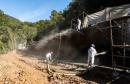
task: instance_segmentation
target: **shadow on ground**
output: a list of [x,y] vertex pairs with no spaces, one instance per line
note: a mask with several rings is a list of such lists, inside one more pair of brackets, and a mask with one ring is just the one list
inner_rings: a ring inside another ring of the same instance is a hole
[[89,69],[82,74],[80,75],[78,75],[86,80],[92,81],[96,82],[100,84],[130,84],[130,74],[124,71],[117,72],[119,73],[119,75],[114,77],[113,75],[114,71],[113,70],[100,67],[96,67]]

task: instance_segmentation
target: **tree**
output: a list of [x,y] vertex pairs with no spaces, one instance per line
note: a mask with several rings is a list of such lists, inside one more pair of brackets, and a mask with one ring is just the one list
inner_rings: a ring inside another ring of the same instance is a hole
[[55,10],[54,9],[51,13],[51,14],[50,18],[52,23],[54,24],[59,23],[63,21],[64,21],[64,19],[62,15],[62,14],[61,10],[60,12],[58,12]]
[[28,43],[30,44],[33,40],[33,39],[37,34],[37,29],[35,27],[31,27],[25,24],[23,27],[22,33],[23,31],[23,37],[27,42]]
[[64,25],[65,24],[67,28],[70,28],[71,24],[71,20],[73,19],[77,19],[75,18],[80,17],[80,19],[84,19],[82,15],[83,12],[87,12],[85,13],[88,14],[94,13],[103,9],[107,7],[116,6],[130,3],[129,0],[71,0],[73,1],[69,4],[67,9],[65,11],[64,9],[63,16],[65,19]]

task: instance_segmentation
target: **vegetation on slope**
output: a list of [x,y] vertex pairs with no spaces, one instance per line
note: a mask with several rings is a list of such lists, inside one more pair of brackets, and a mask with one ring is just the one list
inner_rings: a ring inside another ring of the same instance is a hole
[[86,12],[88,14],[96,12],[105,8],[106,7],[111,6],[115,6],[124,4],[128,4],[129,2],[129,0],[122,1],[122,0],[87,0],[72,0],[72,2],[68,5],[67,9],[66,9],[62,12],[58,12],[54,10],[51,13],[50,19],[48,20],[41,20],[37,22],[33,23],[29,22],[22,22],[19,20],[6,14],[1,10],[0,11],[0,53],[4,53],[8,51],[8,50],[12,50],[17,48],[18,44],[26,43],[26,45],[28,45],[32,43],[33,41],[37,41],[44,37],[45,36],[54,33],[59,32],[61,30],[65,29],[70,28],[71,22],[72,19],[77,17],[81,17],[79,18],[83,19],[83,15],[82,17],[81,14],[82,12]]

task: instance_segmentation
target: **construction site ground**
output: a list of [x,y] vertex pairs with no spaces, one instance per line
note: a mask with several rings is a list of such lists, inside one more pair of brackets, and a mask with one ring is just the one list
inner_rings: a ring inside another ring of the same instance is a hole
[[16,51],[13,51],[3,55],[0,55],[0,84],[98,84],[96,83],[104,84],[108,83],[109,84],[129,84],[130,82],[130,81],[129,77],[123,77],[123,75],[120,77],[117,76],[114,80],[112,77],[112,72],[111,70],[107,70],[100,68],[96,68],[88,70],[85,70],[85,66],[87,68],[84,64],[84,68],[80,67],[80,64],[76,64],[60,63],[54,63],[50,65],[50,70],[47,69],[46,61],[41,59],[42,60],[37,59],[37,58],[25,56],[21,54],[17,54]]
[[88,81],[84,80],[84,79],[74,75],[75,74],[71,72],[66,70],[61,70],[60,68],[62,67],[53,65],[50,66],[51,70],[52,71],[48,71],[46,68],[46,63],[44,61],[36,59],[37,58],[26,57],[16,53],[16,51],[11,51],[13,52],[10,52],[6,54],[0,56],[0,84],[88,84],[86,83],[91,84],[95,84],[95,83]]

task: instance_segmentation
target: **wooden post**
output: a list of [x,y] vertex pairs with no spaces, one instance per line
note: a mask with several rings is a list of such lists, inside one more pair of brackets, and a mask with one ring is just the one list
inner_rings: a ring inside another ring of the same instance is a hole
[[114,70],[114,63],[113,50],[113,41],[112,28],[111,15],[111,13],[109,13],[109,22],[110,26],[109,24],[110,37],[110,41],[111,49],[112,61],[112,66]]
[[85,14],[83,10],[83,19],[84,21]]
[[71,29],[72,27],[72,19],[71,21]]
[[[124,54],[123,62],[123,66],[125,66],[125,64],[126,60],[125,62],[126,56],[126,50],[124,46],[123,51],[123,56]],[[125,45],[125,41],[123,44]]]
[[61,36],[61,32],[59,35],[59,44],[58,46],[57,57],[61,56],[60,55],[61,41],[62,39]]

